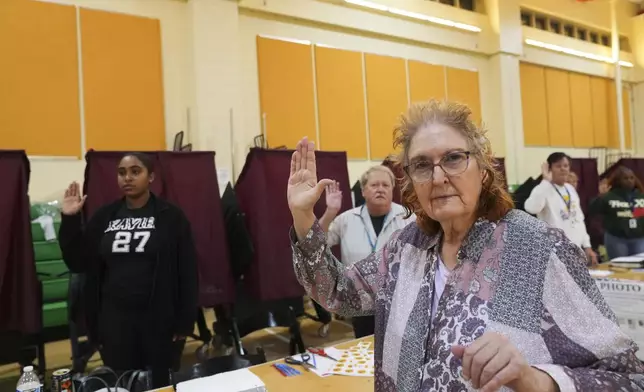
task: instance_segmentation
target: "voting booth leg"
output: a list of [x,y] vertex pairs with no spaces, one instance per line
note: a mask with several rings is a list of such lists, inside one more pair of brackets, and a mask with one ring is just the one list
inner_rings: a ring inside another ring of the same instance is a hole
[[245,355],[246,353],[245,349],[243,348],[241,338],[238,327],[237,322],[235,317],[234,316],[231,320],[231,328],[230,332],[232,336],[234,347],[235,345],[235,351],[240,355]]
[[306,352],[302,336],[299,322],[297,319],[295,309],[291,306],[289,306],[289,311],[290,325],[289,330],[291,337],[289,343],[290,355],[294,355],[298,353],[302,353]]
[[211,342],[213,338],[212,334],[208,328],[205,318],[204,311],[202,308],[198,308],[197,311],[196,325],[197,323],[198,334],[193,333],[188,336],[198,341],[202,341],[204,343],[196,350],[196,354],[199,359],[204,359],[207,357]]

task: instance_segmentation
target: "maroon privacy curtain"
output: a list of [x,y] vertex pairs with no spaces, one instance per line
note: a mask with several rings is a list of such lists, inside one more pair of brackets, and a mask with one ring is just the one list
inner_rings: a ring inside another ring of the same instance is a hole
[[392,201],[398,204],[402,204],[402,199],[401,188],[402,180],[405,174],[403,168],[395,163],[392,159],[386,158],[382,163],[382,165],[386,166],[391,169],[395,176],[397,180],[393,192],[393,196]]
[[[148,153],[153,157],[155,164],[155,180],[152,184],[152,192],[181,208],[190,222],[197,251],[199,272],[199,305],[206,307],[234,302],[234,289],[230,267],[227,244],[213,152],[170,152],[163,151]],[[113,152],[91,151],[86,154],[86,162],[84,193],[88,195],[85,208],[86,216],[90,216],[103,205],[114,201],[123,196],[117,184],[117,166],[124,152]]]
[[30,164],[24,151],[0,151],[0,177],[2,181],[2,191],[0,191],[0,332],[18,332],[22,334],[32,334],[37,333],[41,330],[42,318],[40,291],[35,266],[30,220],[30,204],[28,194],[28,188],[30,173]]
[[495,158],[495,162],[494,163],[496,167],[496,168],[503,176],[506,188],[507,191],[507,187],[508,183],[507,178],[505,164],[505,159],[501,157],[497,157],[499,158]]
[[[293,220],[287,204],[287,188],[292,150],[272,150],[252,148],[247,156],[245,164],[235,186],[236,194],[242,210],[246,215],[248,228],[252,238],[255,251],[254,260],[245,279],[246,289],[257,298],[264,301],[298,297],[304,293],[293,272],[292,255],[288,234]],[[352,207],[346,152],[323,152],[317,151],[316,155],[318,179],[332,179],[339,182],[343,193],[342,212]],[[319,218],[326,208],[324,194],[315,207],[315,213]]]
[[608,178],[613,173],[616,168],[620,166],[624,166],[632,170],[637,177],[642,181],[644,180],[644,159],[638,158],[622,158],[608,168],[605,172],[601,174],[600,179]]
[[582,209],[585,215],[587,213],[587,209],[590,201],[598,195],[599,178],[597,162],[596,158],[573,158],[571,162],[571,171],[577,174],[578,178],[578,187],[577,192],[579,195]]

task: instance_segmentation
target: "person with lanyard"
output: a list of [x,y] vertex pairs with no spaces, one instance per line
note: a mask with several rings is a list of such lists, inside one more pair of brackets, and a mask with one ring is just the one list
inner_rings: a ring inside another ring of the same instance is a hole
[[[354,263],[367,257],[374,252],[383,248],[389,240],[393,233],[403,228],[411,222],[415,222],[415,214],[405,220],[405,212],[404,207],[392,201],[395,184],[395,177],[393,173],[388,167],[381,165],[370,167],[361,177],[360,183],[365,201],[364,205],[347,211],[337,216],[341,207],[342,195],[337,182],[326,187],[326,202],[327,208],[320,222],[322,229],[327,232],[327,242],[329,246],[341,245],[341,260],[344,265],[350,266]],[[374,316],[360,316],[351,318],[356,338],[373,335],[375,325]]]
[[114,174],[124,197],[101,207],[83,222],[82,211],[87,195],[82,195],[79,184],[74,182],[66,189],[61,211],[62,215],[59,240],[64,262],[71,272],[85,274],[87,279],[84,288],[84,314],[90,341],[98,347],[104,364],[119,374],[131,370],[150,370],[149,379],[152,388],[160,388],[170,384],[169,372],[179,359],[187,336],[193,331],[198,307],[198,276],[197,255],[189,221],[180,208],[150,192],[150,184],[155,180],[154,163],[149,155],[142,153],[127,153],[121,159]]
[[589,213],[602,218],[604,229],[604,243],[609,259],[644,253],[644,189],[641,182],[629,168],[619,166],[609,179],[607,188],[600,189],[600,195],[590,203]]
[[536,216],[553,227],[562,229],[570,241],[584,250],[589,264],[593,265],[597,264],[597,256],[591,247],[590,238],[586,230],[584,214],[581,208],[579,196],[573,186],[567,182],[570,171],[570,157],[562,152],[555,152],[550,155],[542,166],[542,182],[533,189],[524,206],[527,212]]

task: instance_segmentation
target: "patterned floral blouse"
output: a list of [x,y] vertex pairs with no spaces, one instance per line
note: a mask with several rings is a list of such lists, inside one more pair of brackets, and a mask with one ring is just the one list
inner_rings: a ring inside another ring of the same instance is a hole
[[587,270],[582,250],[568,241],[563,233],[520,211],[512,210],[499,223],[479,219],[468,234],[457,255],[458,264],[450,274],[435,317],[431,319],[432,298],[440,235],[430,237],[413,224],[394,234],[386,247],[349,267],[344,267],[332,254],[326,244],[325,234],[317,222],[299,244],[291,229],[296,275],[310,296],[327,309],[345,316],[376,315],[375,342],[375,392],[474,391],[470,383],[462,379],[460,361],[451,354],[451,345],[468,345],[488,330],[503,334],[519,349],[530,364],[548,373],[556,381],[561,392],[622,391],[644,391],[644,367],[636,357],[637,346],[621,330]]

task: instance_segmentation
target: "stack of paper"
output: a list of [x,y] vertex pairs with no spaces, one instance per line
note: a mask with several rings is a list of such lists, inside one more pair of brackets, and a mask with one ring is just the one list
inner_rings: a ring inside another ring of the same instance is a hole
[[614,258],[610,260],[611,263],[615,262],[624,263],[640,263],[644,262],[644,254],[639,254],[637,255],[631,256],[627,256]]
[[634,256],[619,257],[617,258],[611,259],[610,264],[616,266],[628,268],[636,268],[642,266],[644,263],[644,255],[639,254]]
[[253,373],[247,369],[239,370],[223,373],[208,377],[188,381],[177,384],[177,392],[267,392],[264,383]]
[[589,269],[589,274],[590,272],[591,277],[599,277],[597,278],[605,277],[609,276],[613,274],[613,272],[608,270],[601,270]]

